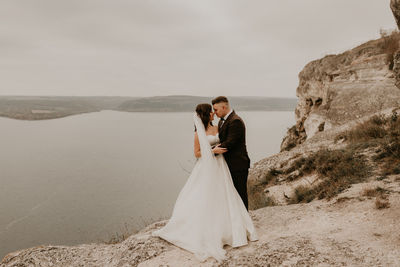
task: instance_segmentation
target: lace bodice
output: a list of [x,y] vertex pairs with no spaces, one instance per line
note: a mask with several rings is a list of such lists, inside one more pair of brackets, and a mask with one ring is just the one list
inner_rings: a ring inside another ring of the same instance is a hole
[[206,136],[211,146],[212,146],[220,142],[220,140],[218,134],[218,133],[215,135],[208,135]]

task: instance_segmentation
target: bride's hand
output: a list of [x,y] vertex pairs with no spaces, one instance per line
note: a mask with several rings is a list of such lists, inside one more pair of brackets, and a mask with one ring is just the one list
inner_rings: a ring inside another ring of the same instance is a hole
[[228,149],[220,147],[220,144],[217,145],[217,146],[212,149],[212,152],[215,154],[222,154],[228,151],[226,150]]

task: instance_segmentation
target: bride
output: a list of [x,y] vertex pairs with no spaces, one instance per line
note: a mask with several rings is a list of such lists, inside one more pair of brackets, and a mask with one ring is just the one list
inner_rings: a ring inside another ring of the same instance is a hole
[[246,245],[249,240],[255,242],[258,238],[253,223],[241,198],[234,186],[228,166],[222,154],[224,149],[217,147],[211,148],[219,143],[217,126],[212,126],[213,114],[211,104],[198,104],[193,118],[195,126],[194,151],[197,161],[186,183],[178,195],[171,217],[166,225],[162,228],[152,232],[152,236],[158,236],[177,246],[192,252],[202,263],[209,257],[214,257],[218,262],[226,258],[226,252],[223,247],[226,244],[235,247]]

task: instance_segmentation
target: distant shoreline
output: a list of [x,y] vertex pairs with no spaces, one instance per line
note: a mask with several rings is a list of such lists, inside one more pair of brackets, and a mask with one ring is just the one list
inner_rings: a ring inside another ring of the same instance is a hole
[[[140,98],[136,97],[90,96],[0,96],[0,117],[10,118],[20,120],[43,120],[61,118],[69,116],[106,110],[129,112],[191,112],[198,103],[210,103],[212,98],[210,97],[190,96],[176,95],[174,96],[166,96],[144,97]],[[294,98],[265,97],[228,97],[235,110],[240,111],[294,111],[298,100]]]
[[[184,113],[195,112],[193,111],[126,111],[120,110],[102,109],[104,110],[92,111],[69,114],[62,115],[62,114],[59,115],[53,114],[57,116],[50,116],[48,115],[52,113],[43,113],[47,116],[40,117],[37,115],[33,118],[32,119],[29,115],[25,117],[24,118],[23,114],[17,114],[19,115],[14,117],[0,114],[0,118],[5,118],[19,120],[31,121],[46,120],[58,119],[76,115],[86,114],[91,113],[105,111],[116,111],[120,112],[141,113],[170,113],[168,114],[175,113]],[[292,110],[245,110],[235,109],[236,111],[243,112],[292,112]]]

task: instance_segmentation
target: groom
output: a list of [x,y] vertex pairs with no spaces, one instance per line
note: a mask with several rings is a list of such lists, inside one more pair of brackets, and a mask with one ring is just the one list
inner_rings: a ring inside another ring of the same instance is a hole
[[247,182],[248,174],[248,170],[250,166],[250,160],[247,152],[245,140],[245,125],[243,121],[230,107],[228,99],[224,96],[219,96],[212,100],[213,109],[215,113],[220,119],[218,126],[220,143],[213,151],[217,154],[223,154],[231,173],[232,179],[235,187],[243,201],[247,210],[248,210]]

